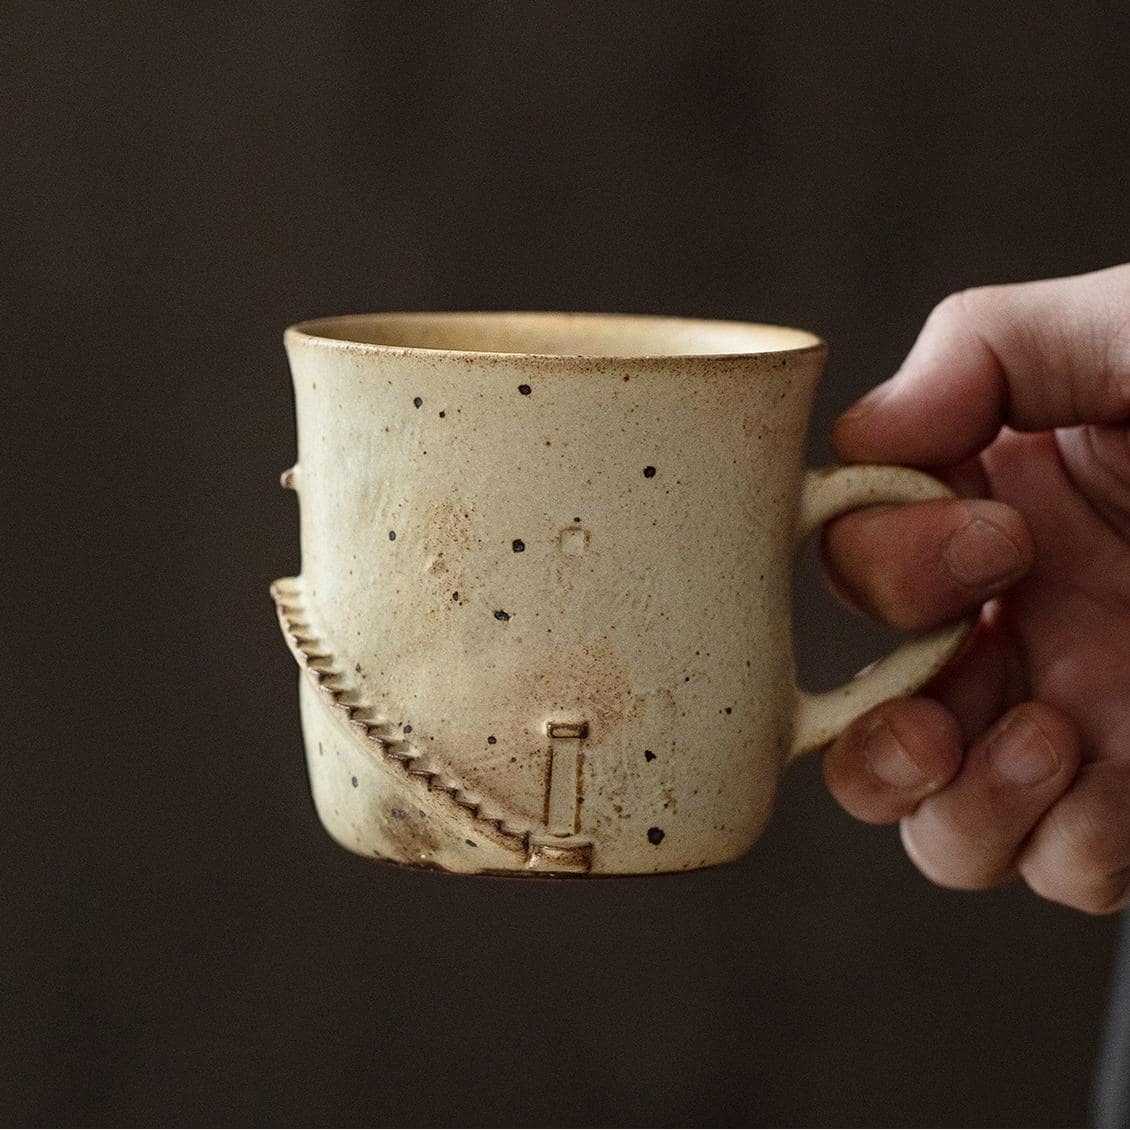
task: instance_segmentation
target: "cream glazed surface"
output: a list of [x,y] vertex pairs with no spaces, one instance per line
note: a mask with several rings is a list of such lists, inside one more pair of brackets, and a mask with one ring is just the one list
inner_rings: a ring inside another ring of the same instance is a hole
[[298,419],[298,463],[282,477],[300,498],[302,574],[273,586],[283,631],[302,668],[303,728],[316,809],[341,844],[363,854],[457,871],[640,873],[683,870],[731,860],[749,849],[768,817],[778,777],[790,754],[819,743],[865,708],[926,678],[958,644],[960,628],[914,642],[862,680],[830,695],[805,695],[794,687],[790,629],[792,568],[796,539],[833,514],[867,502],[938,496],[945,489],[924,475],[892,467],[805,472],[803,437],[825,346],[804,331],[744,324],[607,315],[360,315],[304,324],[287,332]]

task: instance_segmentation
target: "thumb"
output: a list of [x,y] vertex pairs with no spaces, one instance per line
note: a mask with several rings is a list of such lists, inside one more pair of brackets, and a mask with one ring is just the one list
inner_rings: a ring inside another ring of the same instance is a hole
[[1084,424],[1118,424],[1130,421],[1130,263],[1080,276],[1012,285],[981,287],[951,295],[933,310],[899,373],[861,400],[838,421],[832,438],[842,459],[907,462],[927,466],[952,465],[987,447],[1003,424],[1024,432]]

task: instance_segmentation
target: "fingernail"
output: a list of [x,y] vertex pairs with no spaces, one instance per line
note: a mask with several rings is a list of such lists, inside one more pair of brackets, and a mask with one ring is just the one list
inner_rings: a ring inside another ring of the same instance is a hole
[[901,790],[919,789],[927,783],[926,776],[910,756],[889,725],[884,721],[879,721],[867,734],[864,745],[865,761],[869,772],[881,784]]
[[978,588],[999,584],[1012,579],[1020,574],[1023,564],[1020,548],[998,525],[977,517],[955,531],[949,538],[944,549],[944,562],[951,575],[964,586]]
[[989,764],[996,777],[1005,784],[1029,787],[1039,784],[1053,776],[1060,767],[1060,760],[1044,732],[1030,719],[1022,717],[1005,722],[991,739],[988,751]]

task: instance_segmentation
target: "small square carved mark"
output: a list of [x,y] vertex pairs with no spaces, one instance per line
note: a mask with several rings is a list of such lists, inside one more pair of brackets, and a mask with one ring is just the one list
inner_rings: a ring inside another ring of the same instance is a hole
[[559,537],[560,551],[566,555],[579,556],[584,554],[589,538],[589,532],[581,526],[572,526],[561,530]]
[[559,739],[584,739],[588,737],[589,726],[587,721],[577,722],[547,722],[547,733],[550,738]]

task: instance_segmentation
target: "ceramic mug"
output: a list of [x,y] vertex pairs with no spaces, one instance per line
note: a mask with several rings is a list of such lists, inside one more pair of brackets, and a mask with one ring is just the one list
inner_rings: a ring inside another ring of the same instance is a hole
[[956,651],[968,623],[915,638],[834,692],[811,694],[796,687],[791,642],[792,571],[797,544],[831,517],[865,505],[947,497],[947,487],[914,469],[858,465],[806,471],[803,456],[807,419],[827,347],[811,333],[777,326],[645,316],[538,313],[412,313],[337,317],[302,323],[285,332],[296,397],[299,460],[282,478],[300,497],[302,574],[272,586],[283,631],[300,665],[301,712],[313,797],[323,825],[343,846],[365,855],[459,872],[630,874],[680,871],[733,860],[749,849],[768,818],[779,775],[792,757],[825,744],[875,704],[918,688]]

